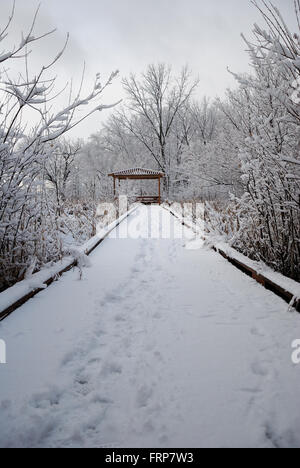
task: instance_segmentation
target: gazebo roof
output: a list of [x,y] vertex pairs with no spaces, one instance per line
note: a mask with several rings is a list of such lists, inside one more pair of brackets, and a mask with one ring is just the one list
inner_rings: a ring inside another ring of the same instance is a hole
[[109,176],[116,177],[155,177],[155,178],[164,176],[163,172],[137,167],[138,168],[133,168],[114,172],[109,174]]
[[122,180],[156,180],[158,183],[158,196],[145,196],[137,197],[137,201],[147,204],[157,203],[160,204],[161,202],[161,179],[166,176],[163,172],[142,168],[137,167],[137,168],[126,169],[124,170],[118,171],[108,174],[108,176],[113,177],[114,191],[114,196],[116,196],[116,180],[120,184]]

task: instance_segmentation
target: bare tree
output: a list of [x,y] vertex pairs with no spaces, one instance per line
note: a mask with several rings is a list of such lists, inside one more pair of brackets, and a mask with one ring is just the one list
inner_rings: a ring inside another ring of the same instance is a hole
[[216,112],[210,104],[208,98],[204,97],[201,102],[194,102],[191,108],[191,117],[193,121],[195,128],[195,132],[198,137],[203,143],[205,145],[213,139],[216,129]]
[[[34,31],[38,13],[37,9],[27,35],[23,35],[19,44],[4,52],[0,57],[0,229],[0,288],[20,278],[32,262],[33,257],[38,258],[37,267],[48,261],[53,260],[61,255],[60,246],[55,218],[55,212],[49,202],[45,177],[42,177],[41,170],[51,157],[57,140],[94,113],[115,105],[103,105],[100,101],[105,90],[112,82],[117,72],[112,73],[103,84],[98,73],[92,89],[83,96],[84,82],[84,71],[78,91],[74,94],[71,84],[69,89],[65,88],[69,98],[68,105],[57,111],[53,111],[61,93],[57,88],[56,77],[50,76],[54,66],[62,57],[68,42],[68,36],[65,44],[55,57],[49,59],[47,63],[41,66],[38,73],[31,74],[28,60],[29,48],[47,36],[51,36],[53,30],[40,36],[35,36]],[[7,36],[14,19],[14,7],[7,24],[0,32],[0,45]],[[10,71],[16,59],[23,62],[23,71],[16,79]],[[36,123],[30,128],[26,113],[27,109],[36,115]],[[88,103],[92,109],[86,111]]]
[[129,100],[127,108],[130,114],[124,112],[118,114],[125,126],[143,145],[155,161],[158,167],[166,173],[167,191],[169,188],[169,184],[171,163],[173,155],[169,150],[169,144],[173,129],[177,118],[183,110],[188,105],[192,95],[198,84],[198,80],[192,80],[189,70],[185,67],[178,78],[174,78],[171,72],[171,68],[165,64],[150,65],[142,75],[142,79],[138,80],[133,74],[127,79],[123,79],[123,85]]
[[67,185],[72,175],[75,166],[75,162],[78,156],[81,147],[79,142],[73,143],[65,141],[58,143],[45,162],[44,167],[45,180],[54,188],[58,214],[61,214],[61,207],[67,197]]
[[[247,44],[252,66],[252,74],[234,74],[239,84],[239,90],[228,93],[228,102],[220,103],[219,108],[232,129],[232,134],[235,140],[233,150],[238,158],[243,188],[243,192],[232,199],[232,203],[228,204],[224,210],[224,231],[231,234],[230,242],[241,251],[256,260],[262,260],[273,268],[299,281],[300,273],[300,243],[300,222],[299,123],[300,119],[299,104],[300,41],[299,32],[292,34],[281,15],[280,11],[269,2],[253,2],[260,12],[268,27],[268,31],[255,24],[255,38],[252,43],[244,38]],[[300,2],[296,0],[295,5],[297,24],[300,29]]]

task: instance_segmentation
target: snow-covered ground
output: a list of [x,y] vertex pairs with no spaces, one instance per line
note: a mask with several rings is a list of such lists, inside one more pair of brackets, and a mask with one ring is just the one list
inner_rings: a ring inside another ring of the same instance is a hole
[[[300,447],[300,412],[299,407],[300,367],[291,362],[292,342],[300,337],[300,315],[287,311],[287,304],[235,268],[218,254],[205,248],[194,250],[193,233],[184,228],[164,209],[157,207],[153,209],[162,222],[153,221],[157,230],[166,226],[172,217],[177,237],[183,231],[182,238],[160,239],[135,238],[138,233],[146,234],[150,208],[141,207],[130,216],[128,223],[133,238],[118,239],[112,234],[91,255],[91,264],[80,281],[78,269],[67,273],[57,282],[30,301],[0,324],[0,336],[7,344],[7,365],[0,365],[0,446],[51,447],[203,447]],[[127,225],[124,221],[118,230],[125,237]]]

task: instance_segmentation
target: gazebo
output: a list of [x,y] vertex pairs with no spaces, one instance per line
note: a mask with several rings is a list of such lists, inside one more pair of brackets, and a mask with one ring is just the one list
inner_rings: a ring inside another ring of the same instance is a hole
[[108,176],[113,177],[114,189],[114,196],[116,196],[116,180],[118,180],[120,185],[120,180],[157,180],[158,184],[158,195],[146,196],[141,196],[137,197],[137,201],[145,204],[149,204],[156,203],[161,204],[161,180],[164,176],[163,172],[140,168],[131,168],[133,169],[128,169],[115,172],[108,174]]

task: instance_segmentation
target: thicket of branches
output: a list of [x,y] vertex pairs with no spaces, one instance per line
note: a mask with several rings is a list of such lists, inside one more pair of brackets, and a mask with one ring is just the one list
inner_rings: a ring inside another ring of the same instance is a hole
[[[262,260],[277,270],[296,279],[300,279],[300,161],[299,153],[300,145],[300,108],[299,104],[300,38],[298,34],[292,34],[278,10],[264,2],[264,9],[257,5],[267,25],[267,31],[255,24],[255,39],[251,42],[244,38],[248,47],[252,65],[252,76],[236,76],[239,86],[239,91],[228,94],[228,105],[224,111],[236,129],[237,136],[238,156],[240,160],[244,193],[238,197],[233,197],[231,207],[239,221],[232,238],[233,244],[253,258]],[[298,25],[300,25],[300,2],[295,0],[295,9]]]
[[[140,78],[133,75],[123,81],[127,98],[122,108],[117,110],[107,123],[102,133],[94,136],[104,153],[111,156],[111,164],[119,167],[147,165],[164,171],[166,175],[165,198],[172,200],[196,199],[216,202],[210,204],[211,228],[223,233],[234,246],[256,260],[262,260],[277,270],[299,280],[300,268],[300,218],[299,214],[300,192],[299,130],[300,108],[300,36],[290,31],[279,11],[270,4],[263,2],[254,4],[260,11],[267,29],[254,25],[254,38],[251,42],[244,37],[253,68],[250,74],[234,75],[239,86],[233,91],[228,91],[226,99],[212,102],[205,98],[200,102],[195,101],[195,92],[199,85],[198,80],[193,80],[188,69],[184,68],[179,76],[174,76],[170,67],[164,64],[150,65]],[[294,4],[298,27],[300,6],[297,0]]]
[[[23,37],[18,45],[10,48],[6,45],[9,39],[9,33],[14,17],[14,7],[8,22],[0,32],[0,47],[6,48],[0,57],[0,289],[6,287],[42,265],[59,258],[63,252],[60,230],[62,211],[62,203],[71,165],[77,153],[76,148],[71,149],[61,142],[61,138],[69,131],[89,116],[110,106],[103,106],[99,101],[105,89],[117,74],[113,72],[106,83],[102,83],[98,74],[92,89],[86,96],[82,96],[83,80],[77,94],[67,89],[69,97],[67,107],[54,111],[60,95],[56,78],[51,76],[55,66],[63,55],[67,42],[54,58],[49,58],[48,63],[42,65],[37,73],[30,74],[29,55],[34,52],[34,45],[54,33],[54,30],[37,37],[34,33],[38,10],[34,16],[32,24],[27,34]],[[23,64],[23,70],[15,77],[14,64],[17,60]],[[35,125],[28,129],[28,109],[31,117],[35,115]],[[87,104],[94,106],[83,114]],[[55,198],[51,196],[51,185],[55,190]]]
[[[270,4],[262,1],[254,6],[259,9],[265,24],[265,29],[255,24],[253,40],[244,38],[253,68],[250,74],[234,75],[238,86],[222,100],[196,99],[196,93],[201,92],[201,84],[185,66],[177,76],[167,64],[149,65],[141,76],[132,75],[123,79],[125,98],[97,134],[91,136],[87,142],[66,140],[67,132],[93,113],[111,106],[104,106],[98,103],[105,89],[117,74],[112,74],[104,85],[97,74],[92,91],[82,98],[83,81],[77,94],[70,95],[68,106],[55,112],[55,103],[61,100],[56,80],[51,75],[66,46],[38,72],[31,76],[28,55],[36,42],[44,40],[51,32],[39,37],[34,37],[35,15],[31,29],[16,48],[7,48],[0,59],[0,289],[10,285],[46,263],[60,258],[69,242],[82,242],[95,233],[97,204],[112,198],[112,187],[107,175],[111,170],[139,166],[162,170],[166,173],[163,197],[171,201],[198,200],[207,202],[208,229],[224,236],[235,247],[253,259],[262,260],[273,268],[295,279],[300,280],[300,133],[300,36],[291,32],[278,10]],[[123,184],[120,191],[132,196],[138,191],[150,194],[151,187],[134,187]],[[5,44],[14,13],[0,34],[0,45]],[[16,78],[12,72],[15,60],[22,61],[25,70]],[[36,125],[28,129],[27,111],[36,116]],[[295,0],[294,5],[297,22],[300,31],[300,2]],[[80,112],[89,102],[92,109],[84,114]]]

